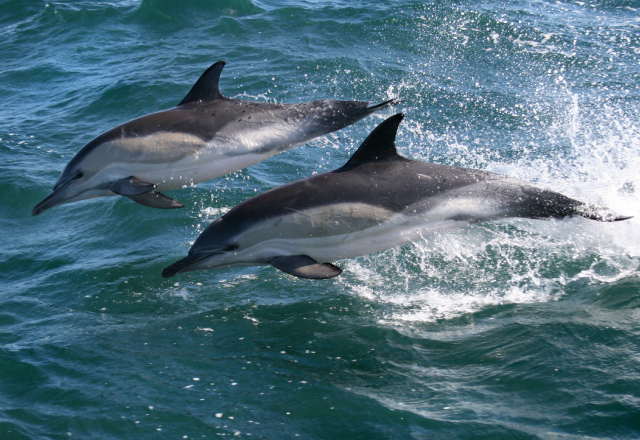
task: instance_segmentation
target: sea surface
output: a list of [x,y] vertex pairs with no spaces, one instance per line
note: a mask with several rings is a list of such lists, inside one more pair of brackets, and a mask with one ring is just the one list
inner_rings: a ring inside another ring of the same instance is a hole
[[[0,0],[0,439],[208,439],[226,437],[276,439],[640,439],[640,2],[631,0],[345,1],[206,0],[70,1]],[[400,110],[406,114],[396,139],[399,151],[407,157],[442,164],[478,168],[517,177],[635,218],[624,222],[601,223],[579,218],[553,221],[510,219],[443,232],[382,253],[336,262],[345,272],[338,278],[317,281],[294,278],[269,266],[200,271],[163,279],[161,269],[185,256],[196,237],[209,223],[249,197],[294,180],[342,166],[374,126]],[[106,197],[60,206],[33,218],[29,211],[49,193],[68,160],[91,138],[125,121],[179,104],[203,71],[219,59],[227,61],[219,86],[228,97],[278,103],[294,103],[326,98],[375,102],[400,97],[402,104],[227,177],[167,193],[187,204],[180,210],[152,210],[122,197]]]

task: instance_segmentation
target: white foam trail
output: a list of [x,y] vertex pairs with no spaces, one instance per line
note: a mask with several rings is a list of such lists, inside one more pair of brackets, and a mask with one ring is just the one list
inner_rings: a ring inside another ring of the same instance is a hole
[[[380,305],[380,323],[400,325],[449,319],[501,304],[546,302],[562,298],[568,284],[583,280],[593,283],[609,283],[636,274],[640,263],[640,151],[640,132],[632,117],[619,110],[604,104],[596,110],[582,109],[582,98],[567,89],[568,99],[560,99],[567,105],[550,133],[552,144],[568,141],[570,149],[557,156],[552,154],[541,157],[523,152],[517,161],[506,161],[488,150],[460,142],[453,136],[438,141],[449,144],[450,159],[464,166],[474,166],[528,180],[578,199],[607,206],[617,213],[636,217],[623,222],[602,223],[580,218],[555,221],[513,219],[440,233],[408,246],[340,263],[349,275],[343,277],[348,291]],[[436,141],[416,123],[404,128],[417,142]],[[425,154],[424,146],[411,145],[407,149]]]
[[231,210],[231,207],[220,207],[216,208],[212,207],[206,207],[201,209],[199,217],[201,217],[205,220],[214,220],[222,216]]

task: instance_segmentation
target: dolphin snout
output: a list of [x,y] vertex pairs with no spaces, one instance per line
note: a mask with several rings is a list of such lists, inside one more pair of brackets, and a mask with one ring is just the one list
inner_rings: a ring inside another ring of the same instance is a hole
[[60,204],[64,202],[64,198],[61,196],[62,190],[55,190],[55,191],[39,203],[32,209],[31,214],[35,216]]
[[194,269],[189,267],[196,263],[207,258],[211,256],[210,254],[190,254],[190,255],[167,267],[162,271],[162,277],[165,278],[173,277],[175,275],[179,273],[189,271]]
[[71,179],[60,184],[56,184],[52,193],[33,208],[31,214],[35,216],[56,206],[66,203],[76,199],[79,193],[77,188],[69,188],[74,181],[78,179]]

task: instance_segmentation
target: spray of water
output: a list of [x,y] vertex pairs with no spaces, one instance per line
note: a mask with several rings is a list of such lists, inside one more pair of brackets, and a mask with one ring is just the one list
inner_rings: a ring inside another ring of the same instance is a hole
[[[539,156],[522,148],[520,157],[509,160],[488,150],[468,145],[452,136],[443,139],[452,155],[448,160],[468,164],[531,181],[581,200],[607,206],[615,212],[636,217],[625,222],[601,223],[580,218],[555,221],[512,219],[439,233],[412,244],[375,255],[362,257],[346,263],[347,271],[354,275],[343,280],[348,291],[381,306],[379,322],[400,325],[409,322],[429,322],[452,318],[502,304],[546,302],[559,299],[566,294],[567,286],[576,283],[608,283],[634,275],[640,264],[640,237],[636,232],[640,214],[640,195],[636,189],[640,183],[639,133],[632,119],[619,110],[605,105],[596,113],[582,110],[580,97],[566,89],[568,105],[553,124],[551,136],[568,138],[570,146],[559,161],[552,156]],[[412,144],[437,139],[417,124],[411,124],[405,129],[413,140],[404,148],[410,152],[420,151],[428,158],[432,153]]]

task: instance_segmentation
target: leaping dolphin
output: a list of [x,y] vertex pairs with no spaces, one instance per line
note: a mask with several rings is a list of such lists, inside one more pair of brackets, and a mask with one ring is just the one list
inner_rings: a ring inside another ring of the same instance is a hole
[[601,221],[616,221],[630,218],[616,215],[603,208],[597,208],[552,191],[538,188],[525,181],[484,171],[414,161],[398,155],[395,145],[397,129],[404,115],[400,113],[387,119],[371,133],[347,163],[341,168],[281,186],[245,201],[209,225],[197,239],[185,258],[164,269],[162,277],[170,277],[184,272],[225,267],[270,264],[287,273],[301,278],[322,279],[338,276],[343,270],[329,262],[377,252],[415,240],[434,231],[507,217],[542,218],[559,218],[575,215]]
[[394,99],[375,104],[357,101],[322,100],[296,104],[276,104],[238,100],[225,97],[219,91],[219,78],[225,63],[219,60],[205,72],[178,106],[132,120],[103,133],[84,146],[67,165],[55,185],[53,193],[33,208],[32,215],[37,215],[58,205],[101,196],[124,195],[142,205],[159,208],[180,208],[183,204],[160,193],[217,178],[252,165],[315,138],[346,127],[382,108],[397,103]]

